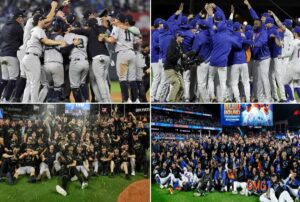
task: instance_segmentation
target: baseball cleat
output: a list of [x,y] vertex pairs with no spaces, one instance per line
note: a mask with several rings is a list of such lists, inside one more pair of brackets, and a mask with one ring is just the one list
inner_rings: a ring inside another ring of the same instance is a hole
[[173,188],[169,188],[169,193],[172,195],[174,192]]
[[81,189],[85,189],[88,185],[88,183],[87,182],[83,182],[81,188]]
[[68,195],[67,194],[67,193],[61,186],[57,185],[56,187],[56,191],[60,194],[64,196]]

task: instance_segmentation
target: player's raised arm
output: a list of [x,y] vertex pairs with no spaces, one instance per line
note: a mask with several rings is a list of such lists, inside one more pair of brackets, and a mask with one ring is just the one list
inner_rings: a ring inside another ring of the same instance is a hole
[[269,10],[268,9],[268,13],[272,16],[273,16],[274,19],[278,27],[279,26],[284,32],[286,28],[281,21],[276,15],[273,11]]
[[259,18],[259,17],[255,11],[252,7],[248,0],[244,0],[244,4],[248,7],[250,14],[253,20],[258,20]]
[[52,21],[55,15],[56,9],[58,6],[58,2],[56,1],[52,1],[51,4],[51,9],[49,13],[46,18],[47,22],[48,22]]

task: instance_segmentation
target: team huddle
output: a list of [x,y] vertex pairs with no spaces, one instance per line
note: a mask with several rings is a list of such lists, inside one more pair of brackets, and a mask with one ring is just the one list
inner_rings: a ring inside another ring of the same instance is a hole
[[295,91],[300,97],[300,65],[299,53],[300,49],[300,26],[293,27],[292,19],[285,19],[283,22],[271,11],[258,15],[247,0],[243,0],[254,22],[253,26],[247,23],[243,24],[234,20],[235,11],[232,5],[230,17],[227,19],[222,9],[213,3],[206,4],[204,9],[196,15],[191,14],[187,16],[183,15],[183,3],[172,16],[165,20],[160,18],[155,19],[152,31],[151,64],[153,76],[151,101],[162,102],[177,102],[181,101],[188,102],[258,102],[296,102],[294,97]]
[[268,132],[263,135],[258,135],[241,137],[236,135],[227,135],[223,134],[218,136],[203,135],[198,138],[181,140],[169,139],[152,140],[152,153],[151,157],[153,182],[157,183],[161,189],[169,188],[170,195],[182,191],[194,191],[194,196],[203,196],[213,191],[230,192],[247,196],[252,195],[259,196],[260,202],[275,202],[280,201],[290,202],[299,201],[300,193],[300,170],[299,163],[300,157],[299,149],[300,139],[296,137],[281,140],[275,139],[272,133]]
[[[75,102],[85,102],[91,100],[97,102],[112,102],[110,87],[109,68],[112,63],[116,66],[122,97],[122,102],[147,102],[146,93],[149,84],[149,71],[146,64],[149,59],[149,45],[142,45],[142,36],[131,15],[125,15],[118,11],[110,12],[105,8],[98,14],[91,10],[87,10],[83,13],[84,23],[80,23],[76,16],[70,12],[69,1],[64,1],[62,6],[58,5],[57,1],[52,1],[51,6],[44,9],[39,7],[34,10],[32,15],[24,25],[26,16],[23,10],[14,11],[12,19],[9,19],[2,29],[3,41],[1,48],[0,61],[2,78],[0,84],[0,94],[2,102],[19,102],[26,103],[49,102],[61,102],[70,101],[69,97],[72,91]],[[111,60],[112,54],[116,54],[116,61]]]
[[144,178],[148,177],[149,165],[149,158],[147,158],[146,153],[149,147],[149,133],[143,122],[137,119],[132,113],[128,113],[128,116],[119,116],[116,109],[111,116],[90,115],[88,120],[83,120],[81,116],[76,118],[71,116],[61,115],[54,117],[50,115],[46,115],[40,119],[34,121],[30,120],[20,121],[5,119],[0,121],[0,182],[6,181],[12,185],[18,183],[18,177],[21,175],[29,175],[28,183],[37,183],[42,180],[50,179],[54,176],[60,176],[61,184],[56,186],[56,191],[65,197],[68,193],[68,183],[79,180],[82,190],[86,187],[91,177],[99,175],[113,177],[123,172],[125,173],[125,178],[130,180],[130,175],[134,176],[136,171],[144,173]]

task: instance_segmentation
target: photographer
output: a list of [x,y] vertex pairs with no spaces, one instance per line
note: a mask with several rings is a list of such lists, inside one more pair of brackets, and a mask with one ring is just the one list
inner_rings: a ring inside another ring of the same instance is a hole
[[184,56],[185,56],[182,51],[183,33],[179,31],[176,35],[175,39],[171,40],[171,42],[167,50],[166,62],[165,63],[164,68],[164,72],[166,80],[167,83],[171,85],[171,87],[169,95],[167,99],[167,102],[175,102],[180,100],[184,92],[184,87],[183,80],[182,76],[177,68],[181,65],[181,61]]

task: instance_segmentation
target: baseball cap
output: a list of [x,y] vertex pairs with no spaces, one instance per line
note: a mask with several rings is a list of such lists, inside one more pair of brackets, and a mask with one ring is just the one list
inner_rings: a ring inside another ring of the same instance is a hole
[[176,34],[176,36],[182,37],[183,38],[184,37],[184,33],[181,31],[177,31]]
[[283,23],[286,27],[291,27],[293,23],[294,22],[290,19],[285,19]]
[[42,8],[38,7],[34,9],[32,15],[41,14],[43,15],[44,14],[44,10]]
[[120,22],[125,23],[126,19],[126,16],[121,13],[120,13],[116,15],[115,18],[120,21]]
[[293,31],[298,34],[300,35],[300,26],[296,26]]
[[77,21],[76,21],[72,23],[72,27],[79,28],[81,27],[81,23]]
[[192,19],[194,20],[191,20],[189,24],[190,26],[190,28],[197,28],[198,23],[197,25],[197,19]]
[[186,16],[182,16],[181,21],[181,25],[186,25],[188,22],[188,18]]
[[25,17],[25,10],[17,9],[16,8],[13,12],[13,17],[16,18],[21,17]]
[[162,24],[166,21],[162,20],[164,19],[158,18],[154,20],[154,26],[159,26],[157,25]]
[[262,14],[262,16],[267,18],[270,17],[269,13],[266,12]]
[[77,17],[73,14],[69,14],[69,16],[68,14],[66,18],[68,23],[71,24],[75,22],[76,18]]
[[250,25],[248,25],[245,27],[245,31],[252,31],[253,29],[254,28]]
[[208,27],[208,22],[206,20],[202,19],[201,19],[196,22],[202,27]]
[[97,24],[98,23],[97,19],[93,18],[87,20],[87,25],[91,27]]
[[109,13],[107,9],[104,9],[100,11],[99,16],[100,18],[108,15]]
[[221,12],[217,11],[214,16],[214,18],[218,21],[219,21],[223,20],[223,16]]
[[132,16],[131,15],[127,15],[126,18],[126,23],[127,21],[130,26],[134,26],[135,25],[135,21],[134,21]]
[[233,26],[233,30],[236,31],[240,30],[242,25],[240,25],[242,24],[238,22],[234,22]]
[[268,23],[274,24],[274,19],[270,17],[267,17],[265,23],[266,24],[270,24]]
[[88,19],[86,18],[90,18],[88,17],[94,13],[93,11],[89,9],[90,10],[86,10],[83,14],[83,18]]
[[38,22],[47,18],[45,16],[41,14],[38,14],[34,16],[33,19],[34,22]]

